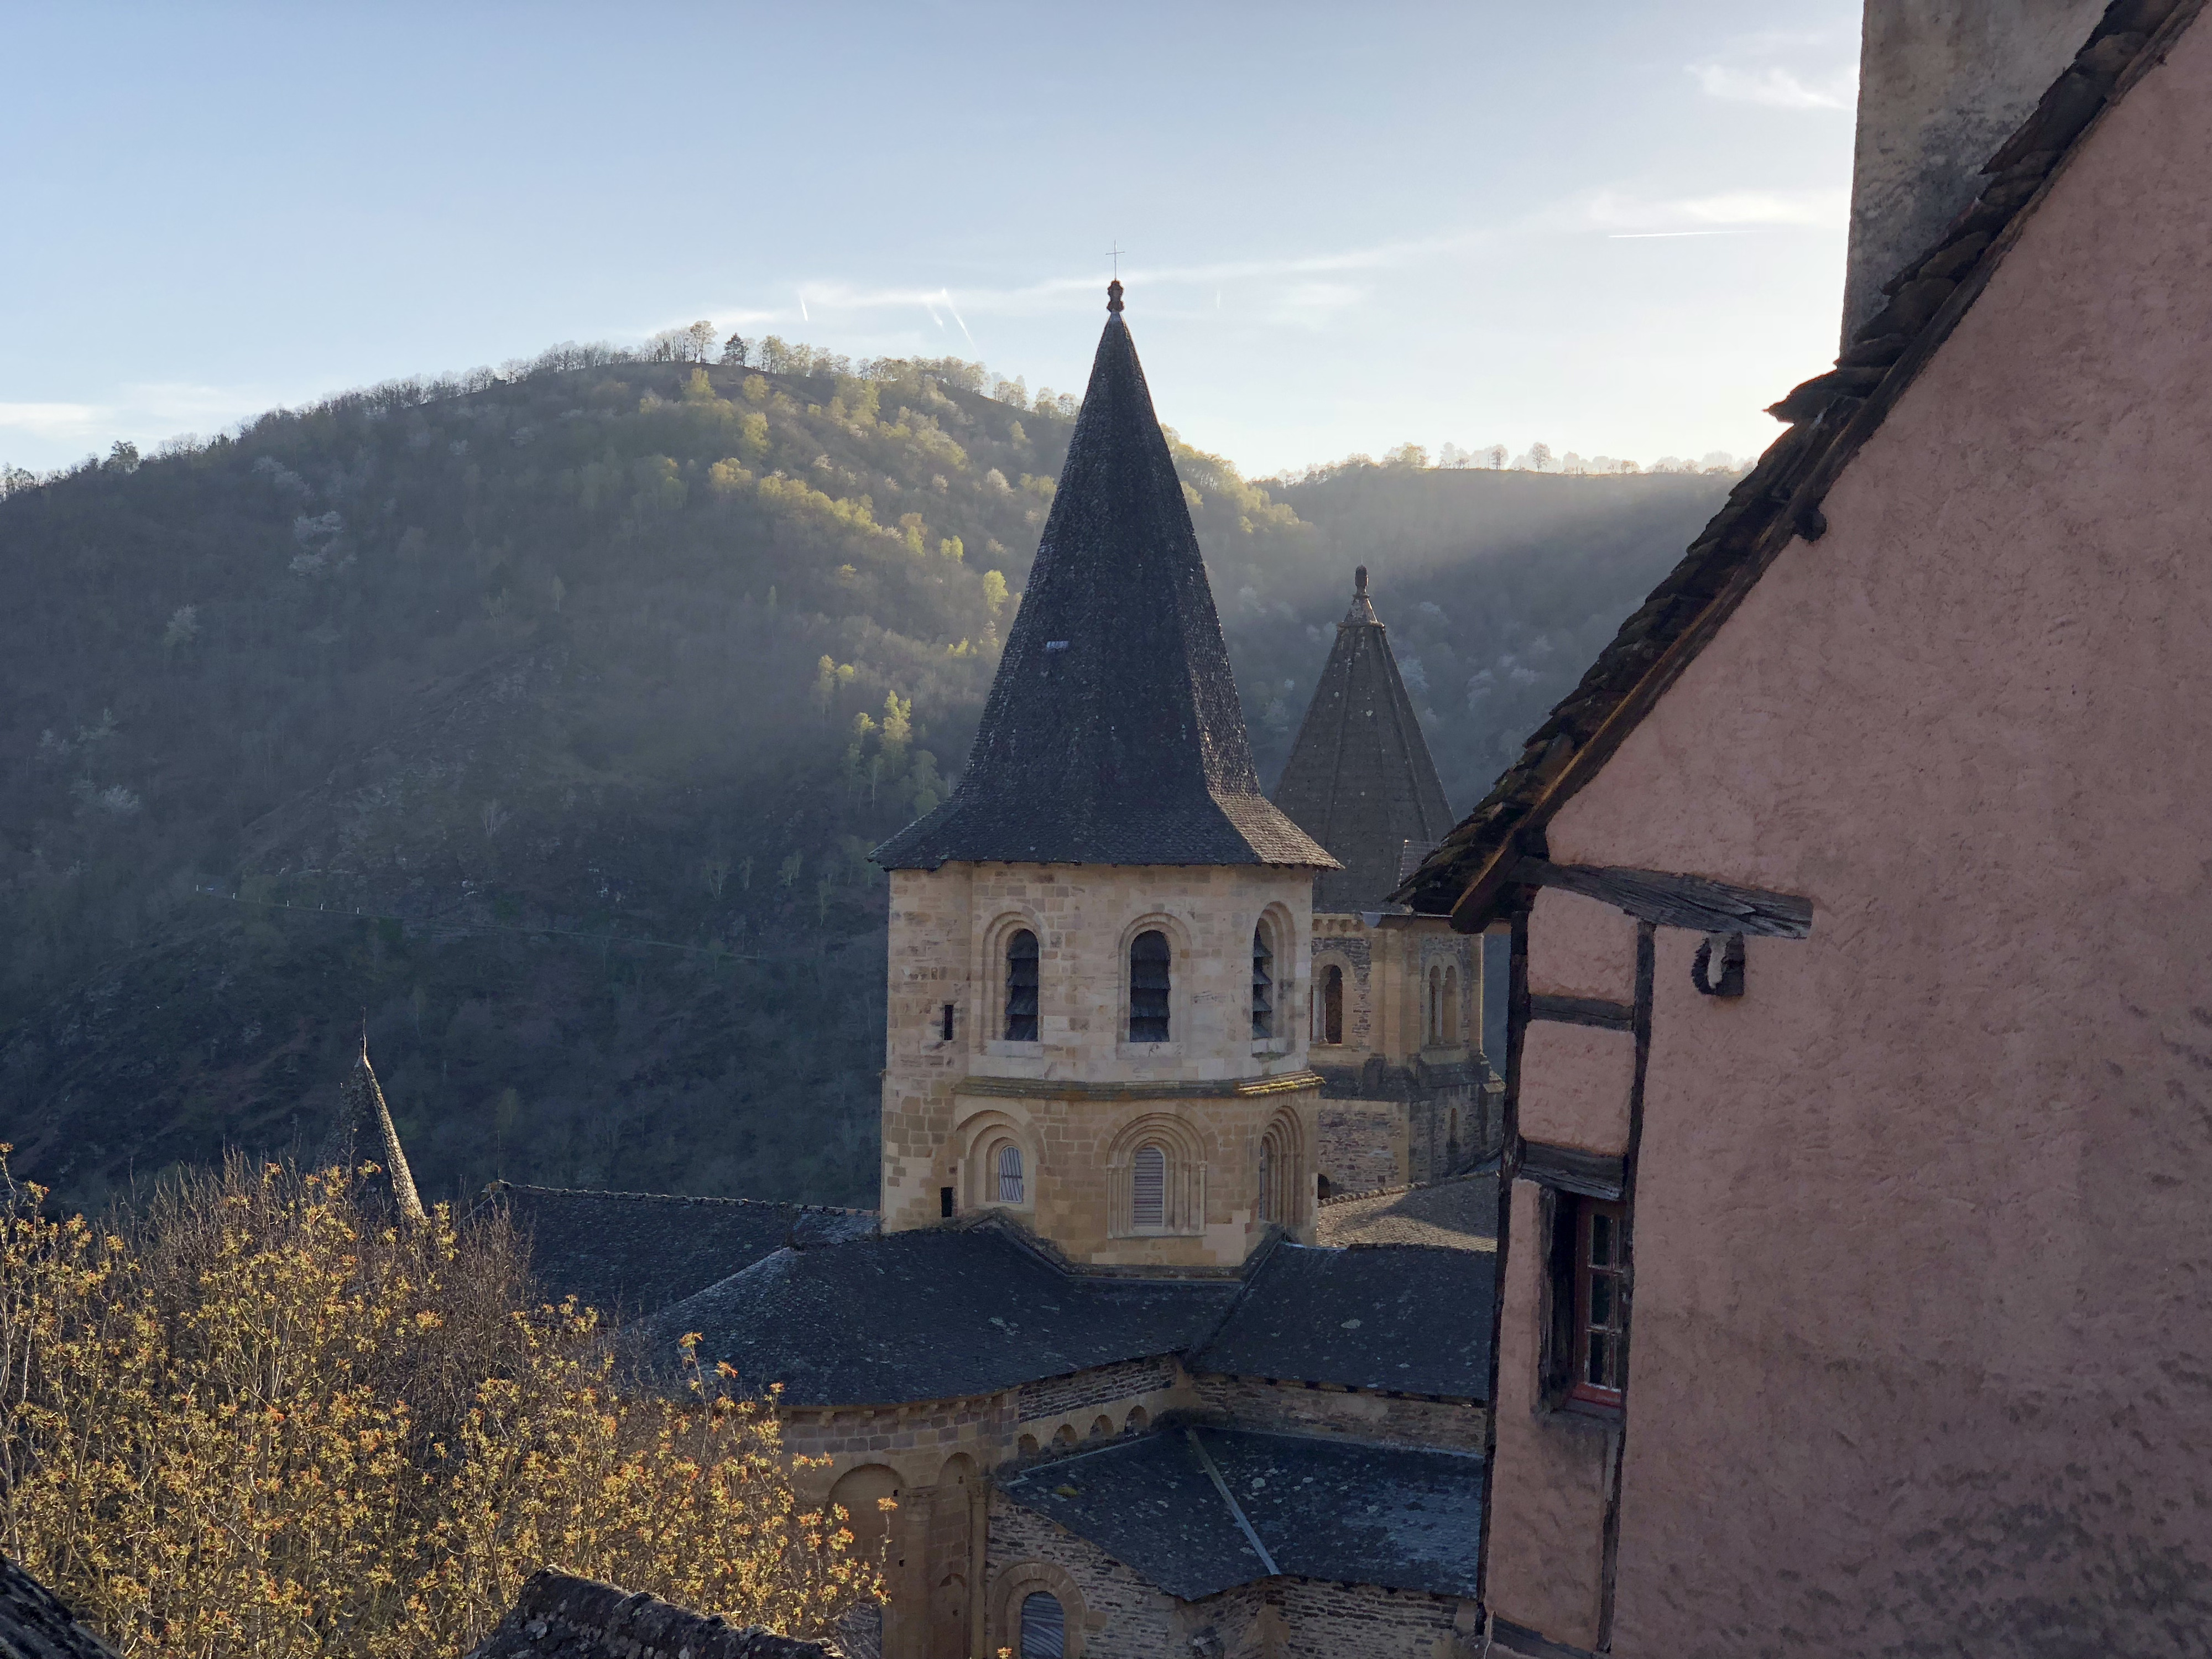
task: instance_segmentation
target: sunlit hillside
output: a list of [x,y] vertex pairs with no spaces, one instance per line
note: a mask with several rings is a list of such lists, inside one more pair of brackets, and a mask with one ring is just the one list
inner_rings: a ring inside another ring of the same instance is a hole
[[[0,1137],[17,1144],[16,1165],[79,1203],[176,1161],[316,1138],[362,1019],[420,1178],[443,1194],[492,1179],[870,1201],[881,1035],[883,882],[864,857],[873,841],[942,796],[958,769],[1040,532],[1075,410],[952,362],[851,364],[777,344],[763,368],[558,351],[527,369],[357,393],[152,459],[127,453],[0,498],[0,550],[14,601],[0,617]],[[1369,564],[1455,805],[1466,805],[1719,500],[1720,477],[1587,477],[1352,465],[1270,494],[1210,457],[1179,453],[1266,775],[1280,763],[1358,562]]]

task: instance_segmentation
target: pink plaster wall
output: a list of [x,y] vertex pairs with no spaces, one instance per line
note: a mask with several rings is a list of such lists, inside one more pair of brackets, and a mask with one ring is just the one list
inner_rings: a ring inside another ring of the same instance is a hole
[[1558,890],[1543,890],[1532,910],[1528,966],[1528,989],[1534,995],[1559,995],[1631,1002],[1634,998],[1635,921],[1620,909],[1583,896]]
[[[2204,1654],[2212,1640],[2212,24],[2198,22],[2078,155],[1961,327],[1829,495],[1826,538],[1793,545],[1606,770],[1550,827],[1554,860],[1679,869],[1810,895],[1817,908],[1809,942],[1750,941],[1747,996],[1727,1003],[1693,994],[1690,934],[1662,930],[1636,1223],[1638,1260],[1615,1654]],[[1543,1512],[1499,1461],[1494,1538]],[[1509,1300],[1504,1369],[1517,1375],[1535,1331]],[[1528,1260],[1517,1210],[1511,1261]]]
[[1531,1022],[1523,1038],[1518,1125],[1523,1138],[1613,1156],[1624,1154],[1627,1145],[1635,1048],[1633,1035],[1626,1031],[1548,1021]]

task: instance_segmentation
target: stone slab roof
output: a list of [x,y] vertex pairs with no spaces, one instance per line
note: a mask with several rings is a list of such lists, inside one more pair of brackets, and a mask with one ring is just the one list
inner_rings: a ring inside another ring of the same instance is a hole
[[728,1362],[746,1387],[781,1384],[789,1406],[878,1405],[973,1396],[1130,1359],[1180,1352],[1204,1340],[1240,1291],[1236,1281],[1112,1278],[1070,1273],[1000,1226],[917,1231],[813,1249],[781,1250],[647,1320],[638,1334],[641,1352],[664,1362],[682,1334],[701,1332],[700,1363]]
[[1768,410],[1790,425],[1670,572],[1600,654],[1577,688],[1527,739],[1522,756],[1397,893],[1419,912],[1451,915],[1462,928],[1483,926],[1514,888],[1510,874],[1521,858],[1536,850],[1544,824],[1597,773],[1792,540],[1816,541],[1826,530],[1820,504],[1835,481],[1971,308],[2071,156],[2092,137],[2100,119],[2195,20],[2204,0],[2113,0],[2076,57],[2027,120],[1984,167],[1989,182],[1931,248],[1885,285],[1886,307],[1857,331],[1832,370],[1801,385]]
[[1235,681],[1180,480],[1121,309],[1119,283],[1031,574],[987,702],[968,765],[945,804],[885,842],[872,855],[885,868],[935,867],[945,860],[1127,865],[1262,864],[1334,868],[1335,860],[1261,793]]
[[1399,1449],[1241,1430],[1170,1426],[1138,1438],[1034,1467],[1000,1481],[1002,1495],[1084,1537],[1165,1591],[1189,1601],[1274,1575],[1457,1595],[1475,1595],[1482,1507],[1482,1459],[1472,1454]]
[[113,1650],[79,1622],[57,1595],[10,1559],[0,1556],[0,1659],[117,1659]]
[[1370,604],[1365,567],[1358,568],[1351,610],[1337,627],[1335,639],[1273,798],[1276,805],[1331,853],[1344,867],[1317,878],[1315,909],[1346,913],[1382,908],[1402,878],[1401,856],[1408,842],[1423,856],[1452,828],[1445,794],[1382,623]]
[[718,1616],[702,1616],[647,1595],[546,1569],[532,1574],[500,1626],[471,1655],[469,1659],[837,1659],[836,1650],[823,1644],[800,1641],[755,1626],[734,1626]]
[[872,1235],[878,1225],[876,1212],[757,1200],[555,1188],[498,1182],[487,1190],[487,1200],[501,1204],[530,1239],[530,1258],[543,1292],[556,1300],[571,1295],[612,1316],[635,1317],[653,1312],[715,1283],[791,1243],[816,1244]]
[[1474,1174],[1389,1191],[1333,1197],[1318,1209],[1317,1243],[1333,1246],[1406,1244],[1495,1252],[1498,1195],[1495,1174]]
[[1269,1253],[1249,1279],[1244,1292],[1208,1340],[1188,1356],[1193,1371],[1307,1382],[1481,1401],[1489,1396],[1490,1337],[1497,1267],[1494,1253],[1413,1245],[1334,1249],[1284,1244]]
[[1476,1400],[1488,1398],[1488,1340],[1496,1258],[1490,1253],[1401,1246],[1343,1250],[1281,1245],[1255,1261],[1242,1281],[1093,1275],[1071,1272],[1003,1226],[988,1224],[964,1229],[915,1231],[812,1249],[780,1250],[642,1322],[636,1349],[650,1365],[666,1366],[684,1334],[701,1333],[700,1362],[731,1364],[745,1387],[782,1385],[786,1404],[804,1407],[884,1405],[973,1396],[1132,1359],[1176,1354],[1198,1370]]

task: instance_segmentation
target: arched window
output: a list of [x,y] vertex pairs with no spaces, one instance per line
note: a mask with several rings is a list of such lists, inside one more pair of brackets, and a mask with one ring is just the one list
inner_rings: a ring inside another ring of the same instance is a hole
[[1459,1040],[1459,986],[1456,968],[1446,968],[1443,978],[1443,1041],[1448,1044],[1455,1044]]
[[1170,1040],[1170,947],[1165,933],[1154,928],[1139,933],[1131,945],[1129,954],[1129,1040],[1133,1042],[1164,1042]]
[[1297,1224],[1297,1200],[1300,1189],[1299,1168],[1301,1162],[1298,1132],[1295,1120],[1279,1114],[1263,1131],[1260,1153],[1260,1219],[1287,1228]]
[[1432,1045],[1443,1042],[1442,1029],[1442,976],[1440,969],[1431,967],[1426,976],[1426,1013],[1425,1042]]
[[1159,1229],[1166,1225],[1166,1158],[1164,1149],[1157,1143],[1147,1143],[1136,1149],[1131,1164],[1132,1222],[1137,1229]]
[[1028,928],[1017,929],[1007,943],[1004,1033],[1006,1041],[1035,1042],[1039,1039],[1039,949],[1036,936]]
[[1020,1608],[1019,1659],[1064,1659],[1066,1650],[1066,1615],[1060,1601],[1048,1592],[1035,1591],[1024,1596]]
[[1330,963],[1322,970],[1314,1036],[1316,1040],[1326,1044],[1340,1044],[1343,1041],[1344,980],[1341,966]]
[[1255,927],[1252,946],[1251,1014],[1251,1036],[1255,1040],[1271,1039],[1274,1033],[1274,994],[1273,969],[1273,955],[1269,927],[1264,921]]
[[994,1160],[998,1202],[1020,1204],[1024,1201],[1024,1176],[1021,1149],[1012,1141],[1000,1142],[995,1151]]

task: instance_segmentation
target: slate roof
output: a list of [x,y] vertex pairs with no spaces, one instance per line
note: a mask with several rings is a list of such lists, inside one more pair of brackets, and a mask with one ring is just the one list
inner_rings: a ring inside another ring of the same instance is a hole
[[1483,1461],[1474,1454],[1374,1447],[1354,1443],[1231,1429],[1168,1427],[1133,1440],[1036,1466],[999,1480],[1001,1494],[1089,1540],[1160,1588],[1188,1601],[1272,1576],[1238,1522],[1238,1510],[1280,1575],[1456,1595],[1474,1595],[1480,1535]]
[[641,1353],[664,1362],[683,1334],[701,1332],[700,1363],[729,1362],[745,1387],[782,1384],[787,1406],[879,1405],[975,1395],[1133,1358],[1179,1352],[1204,1340],[1240,1291],[1236,1281],[1115,1278],[1072,1273],[1000,1227],[987,1224],[964,1230],[920,1230],[817,1249],[779,1251],[654,1316],[638,1333]]
[[835,1650],[822,1644],[798,1640],[756,1626],[733,1626],[721,1618],[693,1613],[641,1592],[629,1594],[612,1585],[542,1568],[525,1583],[513,1607],[469,1659],[836,1659]]
[[1187,1360],[1193,1371],[1302,1381],[1471,1400],[1489,1396],[1490,1340],[1498,1261],[1492,1252],[1412,1245],[1333,1249],[1284,1244],[1266,1256],[1223,1324]]
[[416,1221],[425,1220],[425,1213],[395,1125],[368,1057],[365,1024],[357,1059],[341,1088],[339,1109],[319,1158],[319,1164],[354,1169],[359,1158],[366,1156],[381,1160],[382,1178],[379,1185],[387,1191],[392,1203],[404,1218]]
[[1357,570],[1353,600],[1337,635],[1273,798],[1276,805],[1331,853],[1344,867],[1317,878],[1315,909],[1333,912],[1374,910],[1387,907],[1402,877],[1401,854],[1410,841],[1417,856],[1427,854],[1452,827],[1445,794],[1382,623],[1372,607],[1364,566]]
[[608,1314],[632,1317],[649,1314],[716,1283],[792,1243],[823,1244],[873,1234],[878,1223],[876,1212],[757,1200],[555,1188],[496,1182],[487,1192],[530,1237],[530,1259],[543,1292],[556,1300],[569,1295]]
[[1134,1358],[1180,1354],[1194,1370],[1470,1399],[1486,1399],[1494,1253],[1403,1246],[1337,1249],[1280,1245],[1256,1260],[1242,1281],[1085,1274],[1070,1271],[1005,1227],[990,1223],[966,1229],[914,1231],[813,1249],[781,1250],[641,1322],[635,1337],[640,1357],[665,1369],[683,1334],[701,1333],[700,1363],[728,1362],[747,1388],[782,1385],[785,1404],[800,1407],[884,1405],[976,1395]]
[[1855,334],[1833,370],[1801,385],[1768,410],[1790,424],[1667,576],[1600,654],[1577,689],[1528,739],[1522,756],[1397,894],[1420,912],[1452,914],[1460,927],[1478,927],[1499,908],[1514,867],[1554,813],[1597,773],[1791,540],[1816,541],[1826,530],[1820,503],[1837,478],[1972,307],[2061,170],[2097,122],[2195,19],[2204,0],[2116,0],[2032,115],[1983,168],[1990,181],[1932,247],[1884,287],[1889,303]]
[[80,1623],[55,1594],[11,1559],[0,1556],[0,1659],[115,1659],[114,1650]]
[[1031,574],[988,700],[968,765],[945,804],[886,841],[872,855],[885,868],[935,867],[946,860],[1124,865],[1256,864],[1332,868],[1335,861],[1261,794],[1221,629],[1181,485],[1120,307],[1119,283]]

